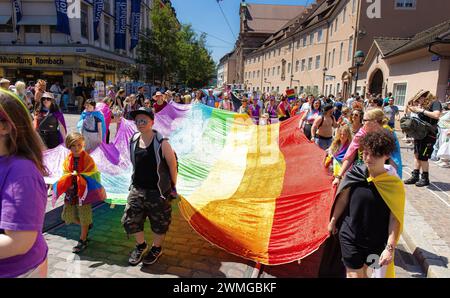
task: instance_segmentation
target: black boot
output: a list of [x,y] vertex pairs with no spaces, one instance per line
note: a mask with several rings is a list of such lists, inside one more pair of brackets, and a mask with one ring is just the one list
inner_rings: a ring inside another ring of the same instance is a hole
[[415,185],[418,187],[424,187],[430,185],[429,177],[429,173],[427,172],[423,172],[421,178]]
[[405,186],[406,185],[410,185],[415,184],[419,181],[420,172],[419,170],[415,170],[412,172],[412,176],[408,179],[404,181]]

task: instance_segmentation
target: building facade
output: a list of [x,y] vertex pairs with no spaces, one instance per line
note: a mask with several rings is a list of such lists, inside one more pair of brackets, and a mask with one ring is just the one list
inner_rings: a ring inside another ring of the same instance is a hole
[[[115,49],[115,0],[105,0],[98,27],[98,39],[94,41],[94,9],[93,0],[79,0],[80,16],[69,18],[70,35],[57,31],[57,18],[55,0],[20,0],[22,17],[18,22],[11,0],[0,0],[0,77],[6,77],[11,80],[35,81],[40,78],[51,82],[58,81],[69,87],[78,82],[104,81],[106,83],[117,83],[121,77],[121,70],[135,65],[136,47],[131,50],[130,22],[131,0],[127,0],[126,50]],[[151,28],[150,11],[152,4],[152,0],[142,0],[140,10],[140,36],[144,33],[147,28]]]
[[[316,94],[337,94],[347,99],[355,90],[356,69],[355,64],[355,53],[360,50],[367,54],[375,37],[382,36],[395,36],[401,38],[409,38],[415,34],[448,19],[448,11],[450,11],[450,1],[430,0],[390,0],[380,1],[380,11],[371,6],[371,2],[363,0],[319,0],[304,10],[300,15],[286,23],[282,28],[267,38],[259,48],[245,55],[244,64],[244,72],[242,81],[248,91],[277,92],[281,93],[288,88],[295,88],[299,93],[304,92]],[[389,89],[385,83],[381,87],[373,91],[385,94]],[[357,84],[356,92],[363,93],[363,85]],[[422,18],[426,14],[434,17]]]
[[236,84],[236,52],[232,51],[220,59],[218,66],[218,76],[217,74],[218,81],[217,86],[220,87],[224,87],[228,85],[232,85]]

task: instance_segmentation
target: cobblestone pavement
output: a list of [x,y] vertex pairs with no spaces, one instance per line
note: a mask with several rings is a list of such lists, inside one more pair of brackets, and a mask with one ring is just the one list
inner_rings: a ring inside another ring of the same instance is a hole
[[[127,263],[129,252],[135,247],[133,238],[127,239],[120,222],[123,211],[123,206],[117,206],[113,209],[108,205],[103,205],[94,210],[94,226],[89,235],[89,246],[79,257],[71,252],[79,237],[79,227],[75,225],[59,226],[44,234],[49,246],[49,277],[89,277],[100,278],[104,277],[123,278],[144,277],[148,278],[183,277],[216,277],[223,278],[227,277],[244,278],[258,276],[262,278],[287,277],[316,277],[321,254],[321,249],[301,261],[301,266],[297,262],[279,266],[262,266],[260,273],[254,269],[255,263],[227,253],[206,241],[193,230],[180,214],[176,203],[173,203],[173,220],[163,248],[163,254],[156,264],[145,267],[140,266],[132,267]],[[407,199],[432,222],[439,228],[438,220],[449,223],[448,210],[444,208],[445,204],[426,189],[419,190],[407,188]],[[424,277],[423,271],[402,238],[397,248],[395,261],[397,276],[402,278],[419,277]],[[435,169],[432,165],[431,176],[433,181],[445,181],[440,175],[445,175],[446,169]],[[75,131],[78,115],[66,115],[69,131]],[[402,149],[406,166],[410,165],[407,157],[412,154],[406,147]],[[439,187],[448,190],[438,194],[442,197],[444,192],[448,195],[449,185],[434,183]],[[447,237],[446,225],[441,225],[443,229],[437,229],[443,237]],[[146,234],[151,235],[149,226],[147,222],[146,229]],[[422,203],[427,197],[427,204]],[[147,242],[152,242],[148,237]]]
[[[163,247],[163,254],[156,264],[146,267],[139,266],[135,267],[129,266],[127,262],[129,253],[134,245],[133,238],[127,239],[120,222],[124,206],[116,206],[113,210],[107,204],[100,207],[94,211],[94,226],[89,235],[89,246],[81,255],[77,256],[71,253],[72,247],[76,245],[79,235],[79,227],[72,225],[59,227],[44,234],[49,246],[49,277],[56,277],[144,277],[148,278],[165,277],[219,277],[247,278],[259,275],[254,271],[255,263],[230,254],[210,244],[197,234],[181,216],[175,203],[174,206],[173,221]],[[302,260],[301,266],[297,262],[280,266],[263,266],[259,276],[263,278],[283,277],[317,277],[321,250]],[[398,277],[422,277],[419,267],[410,253],[404,247],[400,246],[396,258]],[[148,223],[146,229],[146,234],[151,235]],[[148,237],[147,242],[152,242]]]

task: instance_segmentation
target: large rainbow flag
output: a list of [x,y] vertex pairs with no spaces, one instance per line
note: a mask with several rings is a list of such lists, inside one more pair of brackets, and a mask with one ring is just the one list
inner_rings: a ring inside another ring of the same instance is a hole
[[[323,166],[324,152],[304,136],[298,128],[298,116],[281,123],[267,126],[255,126],[248,116],[211,108],[201,104],[191,105],[180,105],[173,103],[156,115],[154,128],[168,137],[179,158],[179,173],[177,189],[181,196],[180,209],[184,217],[197,232],[210,242],[233,254],[264,264],[273,265],[288,263],[305,257],[317,250],[328,236],[327,225],[333,198],[332,179]],[[107,202],[114,204],[126,204],[131,173],[129,158],[128,140],[135,128],[131,122],[124,121],[112,146],[117,146],[119,157],[103,146],[92,153],[102,176],[102,182],[107,192]]]

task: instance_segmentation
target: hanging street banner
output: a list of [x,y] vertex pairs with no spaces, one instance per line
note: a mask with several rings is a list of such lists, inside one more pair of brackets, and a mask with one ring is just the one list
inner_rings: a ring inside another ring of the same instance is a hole
[[104,8],[104,0],[93,0],[94,16],[94,23],[93,21],[94,27],[94,40],[98,40],[99,38],[99,36],[98,29],[101,18],[102,13]]
[[138,44],[139,40],[139,35],[141,19],[140,11],[141,5],[141,0],[131,0],[131,5],[130,24],[131,28],[130,29],[131,40],[130,51],[134,49]]
[[56,28],[58,31],[67,35],[70,35],[70,28],[69,19],[67,13],[68,3],[67,5],[67,0],[55,0],[55,4],[57,16],[57,24]]
[[22,9],[21,0],[13,0],[13,2],[16,18],[16,30],[18,34],[20,26],[17,24],[21,21],[22,17]]
[[127,13],[127,1],[125,0],[115,0],[115,49],[121,49],[126,50],[126,33]]

